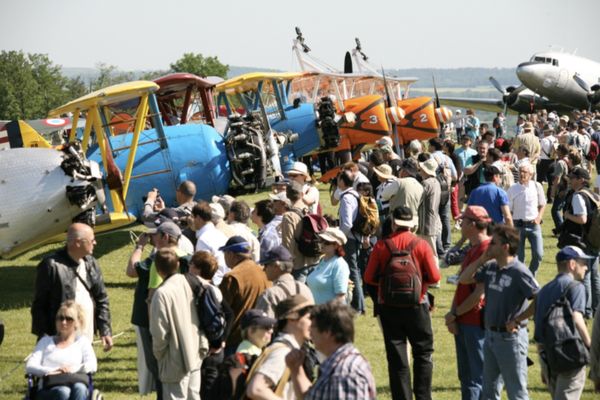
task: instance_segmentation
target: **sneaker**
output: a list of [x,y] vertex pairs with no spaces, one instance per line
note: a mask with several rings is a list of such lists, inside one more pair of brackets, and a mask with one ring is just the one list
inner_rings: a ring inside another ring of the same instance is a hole
[[456,221],[454,225],[454,230],[459,231],[461,230],[461,226],[460,222]]
[[448,276],[446,282],[450,284],[457,285],[459,280],[459,275],[457,274],[453,274],[455,275]]

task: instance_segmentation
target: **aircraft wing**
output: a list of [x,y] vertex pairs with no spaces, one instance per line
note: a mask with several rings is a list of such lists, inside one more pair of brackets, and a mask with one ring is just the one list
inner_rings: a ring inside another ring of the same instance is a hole
[[216,92],[225,92],[229,93],[236,92],[245,92],[251,90],[256,90],[259,82],[267,80],[278,80],[285,81],[309,75],[312,73],[300,72],[270,73],[264,72],[257,72],[255,73],[248,73],[227,80],[216,85]]
[[448,106],[469,109],[467,108],[471,108],[483,111],[492,112],[502,112],[504,108],[502,100],[498,99],[474,98],[462,98],[440,97],[439,99],[441,104]]

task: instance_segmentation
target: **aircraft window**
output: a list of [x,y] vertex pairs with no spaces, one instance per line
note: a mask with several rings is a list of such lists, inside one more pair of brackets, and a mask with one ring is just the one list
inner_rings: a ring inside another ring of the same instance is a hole
[[545,58],[543,57],[534,57],[534,61],[541,62],[545,62]]
[[552,63],[553,65],[558,67],[559,65],[558,60],[554,59],[553,58]]

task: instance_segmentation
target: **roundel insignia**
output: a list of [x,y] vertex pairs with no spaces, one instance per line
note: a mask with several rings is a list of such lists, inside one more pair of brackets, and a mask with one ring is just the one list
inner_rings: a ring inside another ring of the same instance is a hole
[[52,119],[48,119],[44,120],[44,123],[49,126],[61,126],[66,124],[67,122],[67,120],[60,118],[56,118]]

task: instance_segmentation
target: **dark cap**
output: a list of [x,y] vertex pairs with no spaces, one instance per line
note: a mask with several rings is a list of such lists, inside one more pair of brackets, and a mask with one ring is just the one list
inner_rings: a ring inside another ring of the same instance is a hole
[[269,317],[264,311],[257,309],[250,309],[245,313],[241,319],[240,323],[241,329],[245,329],[252,326],[258,326],[264,328],[273,328],[277,321],[274,319]]
[[164,208],[158,213],[157,217],[154,222],[156,226],[158,226],[167,221],[171,221],[177,223],[179,222],[179,215],[177,211],[173,208]]
[[301,295],[295,295],[278,303],[275,307],[275,313],[277,320],[292,319],[297,319],[301,317],[299,311],[307,307],[314,306],[313,302],[307,299]]
[[576,167],[567,175],[571,178],[584,179],[588,181],[590,180],[590,176],[588,171],[585,169],[581,167]]
[[250,244],[243,237],[239,236],[233,236],[226,242],[225,246],[220,247],[219,250],[224,252],[226,251],[234,253],[250,253]]
[[173,238],[178,239],[180,238],[182,233],[180,227],[173,221],[168,220],[160,224],[157,228],[148,229],[147,234],[153,234],[157,233],[166,234]]
[[265,253],[263,258],[258,263],[263,265],[277,261],[291,261],[292,257],[289,251],[283,246],[279,245],[271,249]]
[[594,257],[586,255],[579,247],[573,246],[565,246],[557,253],[556,257],[556,261],[559,262],[574,259],[582,259],[584,260],[593,259]]

